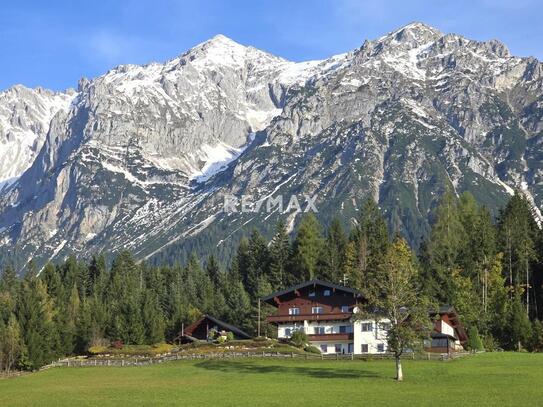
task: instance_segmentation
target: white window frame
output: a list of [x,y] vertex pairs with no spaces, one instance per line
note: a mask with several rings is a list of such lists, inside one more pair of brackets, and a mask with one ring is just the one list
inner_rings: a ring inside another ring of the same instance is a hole
[[[373,332],[374,327],[373,326],[373,322],[365,322],[361,323],[361,331],[364,332]],[[369,326],[369,329],[364,329],[365,327],[368,328]]]
[[325,334],[325,327],[323,326],[315,326],[314,329],[314,334],[317,335],[321,335]]
[[293,308],[289,308],[289,315],[300,315],[300,308],[298,307],[291,307]]
[[[386,350],[385,344],[383,343],[378,343],[377,346],[377,352],[382,353],[384,353]],[[380,349],[381,347],[381,351]]]
[[347,305],[342,305],[341,308],[341,312],[344,313],[349,313],[349,306]]
[[[324,310],[322,306],[314,306],[316,307],[312,307],[312,314],[323,314],[324,312]],[[319,309],[320,311],[320,312],[318,311]]]
[[331,296],[331,290],[329,289],[325,289],[323,292],[323,296]]
[[[366,354],[364,353],[369,353],[369,344],[361,344],[361,353]],[[365,351],[364,349],[365,346]]]

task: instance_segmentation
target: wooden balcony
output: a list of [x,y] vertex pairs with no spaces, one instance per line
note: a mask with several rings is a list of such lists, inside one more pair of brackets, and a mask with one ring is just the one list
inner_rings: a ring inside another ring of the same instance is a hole
[[298,322],[307,320],[308,321],[323,321],[342,320],[346,320],[351,319],[352,313],[325,313],[321,314],[310,314],[288,315],[271,315],[266,317],[267,322],[275,323],[279,323]]
[[309,341],[334,341],[353,340],[354,338],[354,334],[352,333],[330,333],[328,334],[309,334],[308,337]]

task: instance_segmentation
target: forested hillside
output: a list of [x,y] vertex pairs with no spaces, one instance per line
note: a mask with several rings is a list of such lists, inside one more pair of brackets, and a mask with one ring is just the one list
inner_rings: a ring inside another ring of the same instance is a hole
[[[203,313],[208,313],[256,334],[258,298],[278,289],[312,278],[318,278],[362,289],[372,281],[372,274],[382,266],[383,257],[394,239],[401,239],[398,233],[390,235],[381,211],[372,200],[367,200],[359,211],[356,226],[346,231],[336,218],[325,231],[312,214],[305,215],[292,241],[283,222],[277,223],[274,238],[268,242],[256,228],[247,238],[241,238],[231,264],[220,264],[211,252],[205,259],[192,255],[186,264],[152,266],[144,262],[137,262],[127,250],[116,256],[108,268],[107,253],[85,258],[71,257],[58,264],[49,263],[40,272],[31,264],[29,273],[20,281],[11,266],[5,269],[0,282],[0,369],[35,369],[61,356],[85,353],[90,346],[120,341],[126,344],[151,344],[173,340],[184,324],[191,323]],[[543,261],[542,254],[543,236],[534,219],[529,202],[519,193],[513,195],[496,220],[468,192],[458,197],[446,192],[435,212],[430,237],[412,253],[418,252],[419,290],[435,304],[453,304],[473,337],[481,335],[485,347],[490,350],[497,348],[539,350],[543,348],[543,329],[540,321],[543,316]],[[263,334],[274,336],[273,327],[264,325]],[[273,310],[262,307],[263,316]]]

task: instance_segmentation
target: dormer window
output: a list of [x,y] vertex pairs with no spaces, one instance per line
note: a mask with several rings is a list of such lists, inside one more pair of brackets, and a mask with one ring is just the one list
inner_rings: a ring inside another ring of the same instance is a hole
[[316,296],[316,292],[314,291],[310,291],[309,293],[309,297],[314,297]]
[[347,305],[342,305],[341,308],[341,312],[344,313],[349,313],[349,306]]
[[331,291],[329,289],[325,289],[323,293],[324,296],[329,296],[331,295]]
[[323,307],[312,307],[312,314],[323,314]]

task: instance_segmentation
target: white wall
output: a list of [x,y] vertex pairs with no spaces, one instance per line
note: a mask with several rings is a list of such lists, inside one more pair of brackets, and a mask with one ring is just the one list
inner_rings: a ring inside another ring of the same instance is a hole
[[[372,354],[379,353],[378,348],[378,344],[383,344],[386,353],[387,347],[386,331],[382,329],[381,324],[390,322],[387,320],[376,321],[374,320],[363,320],[352,323],[349,321],[328,321],[324,322],[308,321],[286,324],[278,324],[278,339],[287,338],[286,329],[290,328],[292,333],[297,329],[302,329],[309,335],[315,334],[314,329],[315,326],[325,326],[325,334],[336,333],[340,333],[340,326],[349,326],[346,333],[353,333],[353,348],[355,354],[362,354],[362,344],[368,344],[368,353]],[[348,343],[351,341],[335,341],[331,339],[328,341],[312,341],[311,344],[320,348],[321,343],[327,345],[327,353],[335,353],[335,349],[334,345],[341,343],[344,347],[346,353],[348,353]],[[371,332],[362,332],[362,323],[373,323],[373,328]]]
[[335,341],[331,340],[329,341],[311,341],[311,345],[312,345],[320,349],[321,349],[321,345],[325,345],[326,347],[326,351],[324,352],[320,351],[325,354],[334,354],[336,353],[335,348],[336,343],[341,345],[341,351],[338,353],[348,353],[349,351],[349,343],[353,343],[352,342],[340,341]]
[[441,327],[440,328],[440,332],[451,336],[454,337],[454,331],[453,327],[449,325],[449,324],[442,320],[440,322]]
[[[363,320],[354,322],[353,326],[354,336],[354,354],[362,354],[362,344],[368,344],[368,354],[382,353],[378,351],[378,345],[383,343],[385,352],[387,351],[387,333],[381,326],[382,323],[388,323],[390,320],[383,320],[379,321],[371,320]],[[362,332],[362,326],[365,323],[373,323],[373,330],[369,332]]]

